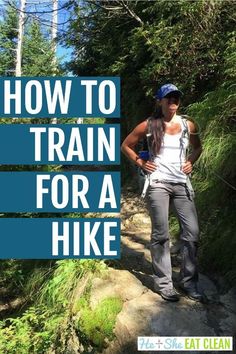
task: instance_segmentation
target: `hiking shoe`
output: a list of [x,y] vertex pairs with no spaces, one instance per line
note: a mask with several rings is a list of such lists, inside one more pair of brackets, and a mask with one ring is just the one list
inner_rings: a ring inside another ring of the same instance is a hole
[[198,302],[202,302],[202,303],[206,301],[205,298],[204,294],[200,293],[198,290],[193,288],[193,289],[184,288],[184,287],[180,285],[180,289],[186,294],[188,298],[194,301]]
[[165,300],[174,302],[179,301],[179,295],[173,287],[172,289],[168,289],[164,290],[166,289],[155,291]]

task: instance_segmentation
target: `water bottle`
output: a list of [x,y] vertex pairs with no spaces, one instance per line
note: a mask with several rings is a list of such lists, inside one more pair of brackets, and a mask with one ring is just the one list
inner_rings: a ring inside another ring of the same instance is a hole
[[143,160],[148,161],[149,159],[149,151],[147,150],[141,150],[143,151],[139,151],[138,155],[140,159],[141,158]]

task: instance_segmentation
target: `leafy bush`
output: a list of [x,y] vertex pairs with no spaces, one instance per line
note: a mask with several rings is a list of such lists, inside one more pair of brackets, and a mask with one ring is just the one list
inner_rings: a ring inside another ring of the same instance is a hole
[[0,322],[0,352],[6,354],[18,354],[45,353],[50,346],[55,341],[58,326],[63,319],[62,315],[55,313],[53,309],[49,310],[44,305],[39,307],[30,307],[20,318],[10,318]]

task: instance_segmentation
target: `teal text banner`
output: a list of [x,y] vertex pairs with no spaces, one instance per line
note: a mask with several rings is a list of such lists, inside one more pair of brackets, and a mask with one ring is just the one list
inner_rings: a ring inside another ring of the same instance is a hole
[[116,165],[120,163],[120,124],[47,124],[49,125],[42,124],[0,124],[0,164],[11,165],[24,164],[37,165],[58,164],[89,165],[93,164],[100,165]]
[[57,213],[64,212],[119,212],[120,208],[120,172],[86,172],[75,171],[63,173],[45,172],[0,172],[0,213],[11,212],[15,213],[20,212],[53,212]]
[[0,255],[0,259],[51,259],[74,258],[87,258],[91,259],[96,258],[109,259],[116,258],[120,258],[120,220],[116,218],[89,218],[83,219],[51,218],[40,218],[36,219],[32,218],[0,218],[0,236],[1,240]]
[[120,77],[0,77],[0,117],[5,118],[10,117],[37,118],[58,117],[56,118],[69,117],[95,117],[116,118],[120,117]]

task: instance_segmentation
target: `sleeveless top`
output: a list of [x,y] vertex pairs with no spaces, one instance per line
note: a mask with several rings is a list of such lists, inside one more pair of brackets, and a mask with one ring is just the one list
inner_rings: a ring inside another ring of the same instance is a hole
[[186,160],[186,156],[187,150],[189,143],[189,135],[188,128],[186,120],[182,119],[181,116],[177,116],[179,122],[181,127],[181,131],[179,133],[172,135],[165,133],[163,139],[160,151],[158,155],[152,156],[152,160],[156,163],[157,167],[156,170],[150,176],[151,181],[156,181],[154,180],[176,183],[186,183],[187,179],[187,175],[182,171],[182,165]]

